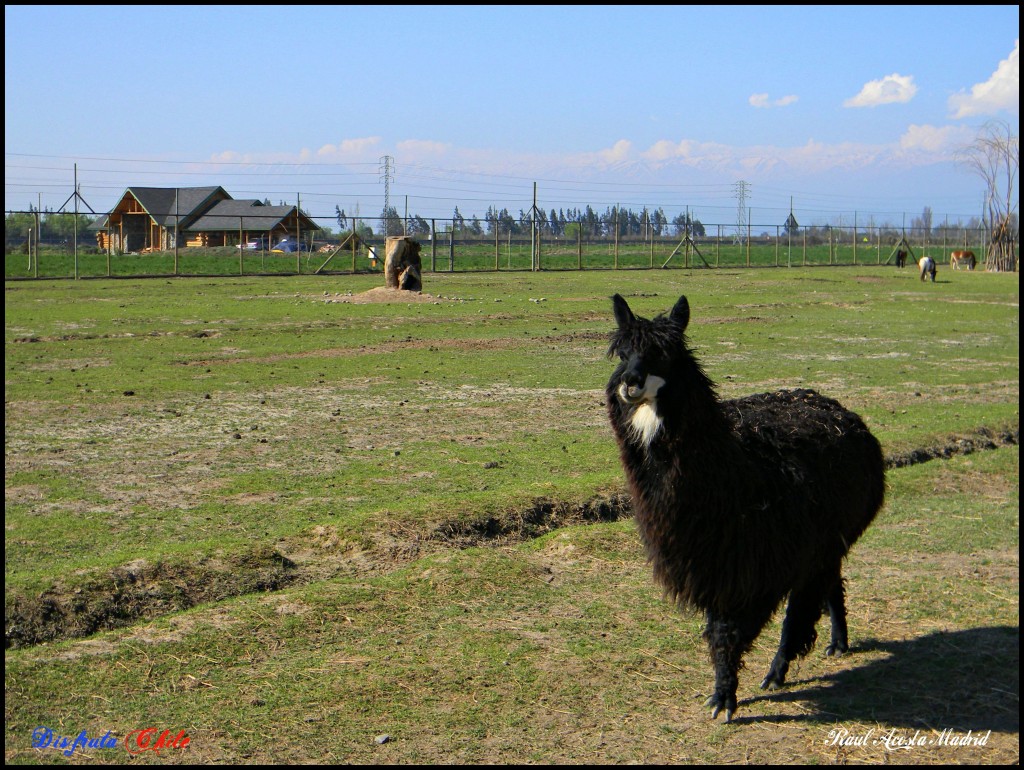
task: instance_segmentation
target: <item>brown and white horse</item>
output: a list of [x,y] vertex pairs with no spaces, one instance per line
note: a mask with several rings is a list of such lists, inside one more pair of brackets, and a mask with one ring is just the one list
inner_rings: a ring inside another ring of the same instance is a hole
[[960,269],[961,264],[966,265],[968,270],[973,270],[976,266],[977,262],[975,254],[971,251],[963,250],[952,251],[950,258],[950,266],[954,269]]

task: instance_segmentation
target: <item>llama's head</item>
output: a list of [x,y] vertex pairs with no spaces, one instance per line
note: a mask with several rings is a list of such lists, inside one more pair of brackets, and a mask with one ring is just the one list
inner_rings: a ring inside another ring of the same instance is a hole
[[620,294],[612,298],[617,328],[612,337],[608,353],[610,357],[618,356],[620,363],[613,373],[607,387],[607,397],[619,401],[633,437],[646,446],[651,442],[661,429],[665,412],[664,405],[658,402],[670,391],[674,393],[673,400],[687,391],[701,390],[707,392],[710,385],[690,351],[684,337],[691,313],[686,296],[681,296],[669,313],[650,319],[636,317]]

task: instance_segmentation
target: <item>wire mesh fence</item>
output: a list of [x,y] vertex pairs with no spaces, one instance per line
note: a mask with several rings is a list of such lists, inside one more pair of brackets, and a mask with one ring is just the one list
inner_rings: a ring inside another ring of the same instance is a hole
[[[565,223],[558,230],[529,219],[487,222],[484,227],[468,228],[455,220],[417,218],[391,221],[392,236],[406,234],[420,243],[423,271],[440,272],[616,269],[696,269],[846,265],[896,265],[900,250],[914,260],[928,254],[939,264],[949,264],[952,251],[972,251],[982,265],[990,237],[987,229],[955,226],[897,228],[844,226],[787,227],[778,225],[699,224],[692,227],[641,227],[639,232],[622,232],[615,224],[599,226]],[[131,233],[100,228],[110,215],[90,216],[9,211],[5,231],[5,279],[351,273],[382,272],[387,234],[374,232],[359,219],[316,218],[266,229],[252,228],[240,217],[197,236],[178,232],[173,222],[148,222]]]

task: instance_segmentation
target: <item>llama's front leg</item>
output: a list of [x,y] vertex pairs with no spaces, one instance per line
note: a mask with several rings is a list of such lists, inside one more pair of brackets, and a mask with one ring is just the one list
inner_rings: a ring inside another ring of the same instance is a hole
[[840,578],[827,599],[827,607],[830,615],[831,625],[831,637],[830,642],[825,651],[827,656],[840,656],[849,650],[847,616],[845,602],[845,592],[842,578]]
[[737,708],[737,699],[738,673],[742,665],[742,656],[748,651],[757,632],[750,633],[750,629],[743,625],[708,612],[704,637],[708,644],[715,673],[715,685],[714,692],[704,704],[712,709],[711,715],[714,720],[724,709],[726,716],[726,722],[730,722]]

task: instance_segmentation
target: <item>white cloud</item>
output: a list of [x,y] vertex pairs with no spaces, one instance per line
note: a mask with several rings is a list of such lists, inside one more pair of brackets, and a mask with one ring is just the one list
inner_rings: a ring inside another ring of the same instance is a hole
[[867,82],[857,95],[843,102],[843,107],[872,107],[884,104],[909,102],[916,93],[917,87],[913,81],[913,76],[906,76],[894,73],[881,79]]
[[623,139],[618,141],[611,147],[597,152],[596,155],[599,160],[605,163],[617,163],[627,160],[630,156],[632,148],[632,142]]
[[677,142],[661,139],[640,155],[643,160],[654,163],[673,161],[695,165],[713,159],[720,159],[729,154],[729,147],[714,143],[702,143],[692,140],[684,140]]
[[[463,172],[524,177],[587,179],[613,173],[621,178],[651,178],[697,174],[723,179],[744,178],[754,180],[778,179],[791,175],[815,175],[836,172],[861,172],[868,168],[896,170],[953,162],[956,150],[971,141],[972,135],[967,126],[914,124],[888,142],[876,143],[839,142],[827,143],[812,138],[799,145],[785,146],[769,144],[734,145],[688,139],[660,139],[642,149],[626,138],[592,151],[567,154],[543,153],[510,153],[496,147],[465,147],[428,140],[406,139],[390,145],[375,137],[342,141],[339,145],[325,145],[318,153],[321,162],[344,162],[374,161],[386,151],[394,155],[399,169],[423,162],[432,165],[442,162],[445,167]],[[269,157],[256,158],[229,151],[217,156],[218,160],[272,163]],[[276,157],[277,162],[297,162],[300,152]]]
[[775,100],[771,101],[767,93],[752,94],[748,100],[752,107],[759,108],[784,107],[794,103],[799,99],[796,95],[788,95]]
[[900,149],[906,151],[921,151],[931,153],[955,152],[959,148],[969,143],[973,137],[973,132],[968,128],[961,126],[953,126],[937,127],[929,125],[916,125],[912,124],[900,138],[899,143]]
[[331,158],[350,159],[354,157],[361,157],[372,151],[381,143],[381,137],[364,137],[366,138],[346,139],[337,144],[326,144],[317,151],[317,155],[321,158]]
[[1006,59],[1002,60],[988,80],[974,85],[968,94],[962,91],[951,96],[947,102],[952,114],[952,118],[957,119],[979,115],[990,115],[1002,110],[1019,111],[1019,39],[1016,39],[1013,50]]
[[411,155],[416,157],[427,156],[432,156],[434,157],[443,155],[452,148],[450,144],[426,140],[407,140],[396,143],[396,149],[398,153]]

